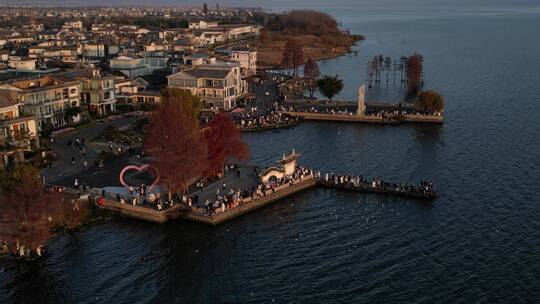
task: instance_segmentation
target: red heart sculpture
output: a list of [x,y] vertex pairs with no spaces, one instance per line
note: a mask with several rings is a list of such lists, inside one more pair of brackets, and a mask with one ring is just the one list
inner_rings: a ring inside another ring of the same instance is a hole
[[148,189],[148,191],[150,191],[156,186],[159,181],[160,178],[159,171],[155,168],[147,164],[141,166],[129,165],[123,168],[120,174],[119,179],[120,177],[120,182],[124,187],[129,188],[130,185],[127,184],[124,179],[124,175],[127,171],[131,170],[135,170],[140,172],[145,171],[151,169],[155,171],[157,176],[153,183],[152,183]]

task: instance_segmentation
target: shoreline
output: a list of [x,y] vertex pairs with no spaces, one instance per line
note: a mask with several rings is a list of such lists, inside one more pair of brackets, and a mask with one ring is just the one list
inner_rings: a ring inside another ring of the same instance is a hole
[[[348,50],[340,52],[337,54],[330,55],[313,58],[312,59],[317,62],[322,61],[334,59],[353,53],[352,46]],[[269,65],[259,65],[259,68],[263,69],[272,70],[286,70],[291,68],[287,67],[286,67],[282,65],[275,66]],[[297,65],[300,66],[306,63],[301,63],[303,64]]]
[[[282,46],[288,40],[298,41],[302,46],[304,54],[304,61],[296,66],[300,66],[306,63],[309,58],[315,61],[334,59],[354,52],[353,47],[358,45],[359,42],[367,40],[367,36],[356,34],[346,34],[346,40],[342,40],[344,44],[339,46],[329,47],[321,41],[311,42],[311,45],[307,42],[302,41],[302,36],[311,35],[307,33],[304,34],[291,34],[272,42],[266,43],[271,45],[262,46],[259,44],[264,42],[259,37],[255,43],[259,58],[258,67],[262,69],[268,69],[281,70],[290,68],[281,63],[281,58],[283,55],[284,50]],[[280,64],[274,64],[279,60],[275,57],[279,57]]]

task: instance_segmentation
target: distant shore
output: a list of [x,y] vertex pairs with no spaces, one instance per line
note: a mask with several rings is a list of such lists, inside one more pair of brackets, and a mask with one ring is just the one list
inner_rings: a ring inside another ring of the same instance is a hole
[[301,49],[301,54],[294,53],[295,58],[293,60],[295,65],[300,65],[306,62],[310,59],[315,60],[320,60],[333,58],[341,56],[351,52],[356,42],[367,39],[362,35],[351,34],[349,31],[343,31],[335,20],[331,15],[321,12],[310,10],[294,10],[287,13],[270,16],[266,22],[259,38],[255,43],[255,47],[258,53],[258,66],[268,68],[281,68],[290,67],[290,64],[284,64],[283,59],[284,53],[289,52],[289,57],[293,50]]
[[[285,37],[269,46],[261,41],[257,41],[258,61],[258,67],[270,69],[281,69],[288,68],[282,64],[282,59],[284,51],[284,46],[288,38],[299,41],[302,45],[306,45],[302,40],[302,35],[292,35],[285,38]],[[365,40],[365,36],[353,35],[348,35],[349,39],[343,42],[344,46],[334,47],[328,47],[321,42],[317,42],[317,45],[313,46],[309,45],[302,48],[304,52],[304,63],[309,59],[317,61],[322,60],[333,59],[351,53],[352,49],[356,42]]]

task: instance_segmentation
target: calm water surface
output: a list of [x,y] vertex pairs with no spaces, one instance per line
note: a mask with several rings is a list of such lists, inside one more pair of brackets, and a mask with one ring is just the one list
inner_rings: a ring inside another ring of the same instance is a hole
[[[356,47],[360,54],[321,62],[323,73],[342,75],[347,86],[339,98],[354,99],[357,87],[364,79],[366,59],[380,53],[394,57],[418,51],[425,56],[426,87],[442,91],[447,101],[445,126],[407,126],[391,127],[326,123],[307,123],[290,130],[246,135],[256,164],[266,165],[293,147],[303,154],[302,163],[317,169],[360,174],[417,182],[426,178],[435,180],[441,196],[431,206],[412,200],[319,189],[302,193],[217,227],[209,227],[183,222],[154,225],[123,219],[114,220],[74,235],[54,239],[49,246],[51,256],[35,265],[13,264],[0,261],[0,303],[368,303],[537,303],[540,298],[540,203],[537,194],[540,190],[540,34],[540,9],[465,9],[396,10],[381,8],[328,8],[352,32],[368,34],[369,39]],[[399,89],[386,85],[368,92],[368,100],[399,100]]]

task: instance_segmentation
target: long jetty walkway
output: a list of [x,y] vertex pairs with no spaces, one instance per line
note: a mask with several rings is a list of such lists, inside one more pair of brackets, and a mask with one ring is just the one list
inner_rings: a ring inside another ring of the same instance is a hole
[[442,111],[437,113],[425,112],[413,105],[405,103],[394,104],[388,103],[374,103],[366,104],[365,97],[365,85],[361,85],[358,90],[358,102],[342,102],[331,105],[321,103],[321,102],[310,103],[294,101],[285,103],[280,106],[278,113],[300,118],[305,120],[332,121],[361,123],[384,124],[415,123],[432,124],[442,124],[444,121],[444,114]]
[[338,114],[295,111],[280,111],[280,113],[289,115],[299,117],[305,120],[324,121],[352,122],[361,123],[384,124],[398,124],[402,122],[413,123],[421,123],[442,124],[444,120],[443,115],[428,115],[424,114],[420,115],[412,114],[396,114],[374,115],[358,115],[354,113],[346,114]]
[[221,207],[209,209],[201,205],[188,206],[184,204],[178,204],[162,210],[158,210],[145,206],[122,203],[112,199],[106,199],[102,201],[101,207],[125,216],[156,223],[163,223],[172,218],[184,219],[210,225],[217,225],[240,216],[257,209],[305,190],[319,186],[334,189],[403,197],[432,201],[436,198],[436,193],[431,183],[425,182],[419,185],[415,185],[403,183],[388,182],[376,179],[369,181],[359,177],[344,175],[323,174],[304,168],[307,173],[289,181],[263,191],[264,195],[248,196],[237,200],[232,207],[227,208]]
[[430,190],[427,186],[423,187],[420,187],[393,185],[374,186],[369,183],[362,183],[350,182],[338,183],[331,181],[326,181],[322,179],[318,179],[318,184],[325,187],[344,190],[347,190],[365,193],[374,193],[394,196],[407,197],[426,200],[430,201],[436,198],[436,192]]

